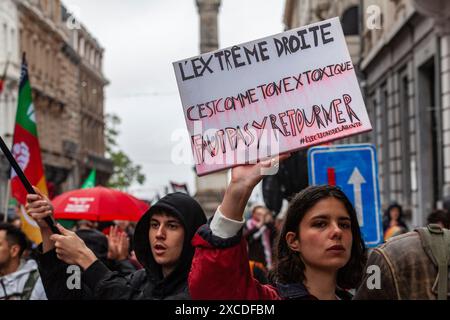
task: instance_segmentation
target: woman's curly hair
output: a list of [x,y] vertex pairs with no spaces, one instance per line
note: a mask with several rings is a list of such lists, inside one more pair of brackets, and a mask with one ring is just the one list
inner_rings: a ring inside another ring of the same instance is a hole
[[305,278],[305,265],[301,258],[299,253],[290,249],[286,240],[286,233],[293,232],[299,237],[299,226],[301,221],[309,209],[310,209],[321,200],[332,197],[342,202],[347,210],[351,221],[351,230],[353,239],[350,258],[346,265],[338,270],[337,281],[337,285],[343,289],[357,288],[362,278],[364,266],[366,261],[366,250],[364,242],[362,238],[355,209],[347,197],[339,187],[327,185],[321,185],[319,186],[311,186],[298,193],[291,201],[288,208],[285,221],[279,238],[276,253],[277,257],[277,261],[274,272],[274,280],[284,284],[291,283],[304,282]]

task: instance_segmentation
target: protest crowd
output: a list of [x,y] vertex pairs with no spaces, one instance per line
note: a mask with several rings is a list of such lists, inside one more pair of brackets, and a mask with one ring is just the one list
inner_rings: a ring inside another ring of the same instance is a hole
[[[260,301],[283,300],[449,300],[450,293],[450,197],[441,199],[419,214],[427,220],[423,225],[411,224],[403,207],[410,205],[403,199],[380,199],[376,147],[368,143],[358,145],[372,160],[344,154],[350,145],[333,144],[338,140],[370,132],[372,126],[346,45],[339,18],[332,18],[305,27],[173,63],[197,175],[202,176],[229,169],[228,183],[212,216],[207,215],[205,206],[187,192],[168,192],[151,203],[147,203],[119,190],[103,187],[91,181],[80,188],[50,198],[47,188],[34,115],[33,98],[25,54],[23,55],[16,126],[11,149],[0,139],[2,150],[11,166],[11,196],[17,200],[16,213],[12,216],[6,212],[0,216],[0,300],[225,300]],[[320,173],[308,171],[309,177],[290,161],[308,152],[308,166],[315,163],[310,151],[314,149],[319,154],[339,150],[340,154],[322,165]],[[274,185],[265,191],[264,198],[277,198],[271,192],[283,194],[285,206],[254,202],[250,199],[256,188],[270,182]],[[347,161],[360,161],[344,175],[337,166]],[[38,231],[32,239],[26,232],[31,224]],[[376,241],[368,241],[369,228],[376,230]],[[360,171],[367,170],[370,161],[372,167],[363,178]],[[198,131],[198,121],[204,126]]]
[[[52,202],[35,187],[36,194],[27,195],[26,211],[39,225],[43,241],[41,245],[32,247],[30,242],[18,227],[21,220],[0,224],[0,299],[223,299],[227,300],[316,299],[436,299],[443,289],[442,281],[441,258],[435,255],[441,248],[444,256],[449,244],[450,202],[445,203],[445,209],[430,212],[428,219],[431,237],[425,228],[410,231],[402,219],[402,207],[396,204],[389,206],[384,215],[385,242],[368,253],[359,229],[355,209],[344,193],[336,186],[324,185],[307,187],[292,198],[282,223],[276,228],[272,212],[262,205],[254,206],[246,222],[243,217],[248,199],[253,189],[262,178],[261,168],[277,165],[290,155],[283,154],[274,160],[263,161],[254,165],[232,168],[232,178],[221,204],[208,222],[200,205],[191,196],[180,192],[169,194],[158,201],[142,216],[137,224],[119,220],[104,225],[81,219],[70,231],[58,223],[59,234],[53,234],[44,218],[53,214]],[[381,270],[381,290],[371,289],[367,267],[377,265]],[[80,267],[81,278],[77,288],[70,287],[70,266]],[[443,239],[428,239],[437,236]]]

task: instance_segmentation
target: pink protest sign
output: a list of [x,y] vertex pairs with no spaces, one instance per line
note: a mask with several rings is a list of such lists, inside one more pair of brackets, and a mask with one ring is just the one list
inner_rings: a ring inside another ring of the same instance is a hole
[[276,154],[292,151],[361,133],[372,129],[338,17],[272,36],[223,49],[173,63],[197,171],[199,176],[246,163],[252,163]]

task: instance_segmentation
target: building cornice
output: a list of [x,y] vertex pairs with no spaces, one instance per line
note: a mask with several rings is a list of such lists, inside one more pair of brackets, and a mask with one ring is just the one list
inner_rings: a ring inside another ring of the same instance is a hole
[[286,0],[285,2],[285,6],[283,16],[283,22],[286,30],[291,29],[292,27],[293,14],[295,14],[294,10],[296,3],[299,0]]
[[108,79],[107,78],[103,76],[103,74],[96,70],[88,63],[83,59],[81,59],[80,67],[81,67],[83,71],[85,71],[89,73],[89,75],[93,76],[97,81],[101,82],[104,87],[110,83]]
[[363,71],[365,70],[384,48],[390,44],[403,27],[405,27],[407,24],[417,12],[413,8],[407,15],[404,19],[397,22],[397,24],[392,27],[387,33],[383,33],[382,37],[377,42],[377,43],[363,59],[360,66]]
[[67,40],[67,35],[51,20],[43,14],[44,13],[28,3],[28,1],[18,1],[18,7],[19,11],[22,10],[25,14],[29,14],[30,15],[35,19],[39,21],[43,26],[51,32],[53,32],[57,37],[58,35],[59,40],[66,43],[68,39]]
[[94,46],[96,50],[103,54],[104,53],[104,49],[100,44],[97,39],[93,37],[87,29],[81,23],[81,27],[77,30],[81,33],[78,34],[86,40],[90,45]]

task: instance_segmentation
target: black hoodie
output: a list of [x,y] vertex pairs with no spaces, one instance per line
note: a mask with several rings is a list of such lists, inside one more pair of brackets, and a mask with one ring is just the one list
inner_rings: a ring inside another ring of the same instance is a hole
[[[43,282],[47,293],[48,289],[54,299],[131,299],[190,299],[188,291],[187,279],[195,249],[191,244],[191,240],[200,226],[206,223],[206,217],[200,205],[191,197],[182,193],[173,193],[164,197],[149,209],[141,218],[137,224],[134,237],[135,251],[137,258],[144,268],[125,277],[119,273],[110,271],[100,259],[95,262],[81,274],[81,290],[65,290],[67,278],[65,264],[56,258],[55,250],[43,254],[39,260],[40,271],[44,272]],[[184,228],[185,234],[183,249],[178,263],[174,271],[165,278],[162,274],[161,266],[156,263],[151,252],[149,237],[150,218],[156,212],[161,211],[172,214],[178,217]]]
[[[187,280],[195,248],[191,245],[191,240],[200,226],[206,223],[206,217],[200,205],[191,197],[183,193],[173,193],[164,197],[149,209],[141,218],[136,227],[134,238],[135,252],[138,260],[145,267],[126,277],[122,277],[115,273],[108,270],[99,260],[83,272],[83,282],[87,284],[92,291],[95,299],[189,299]],[[161,266],[156,263],[151,252],[149,237],[150,219],[153,214],[161,211],[175,215],[183,225],[185,232],[184,244],[179,261],[174,271],[165,278],[162,273]]]

